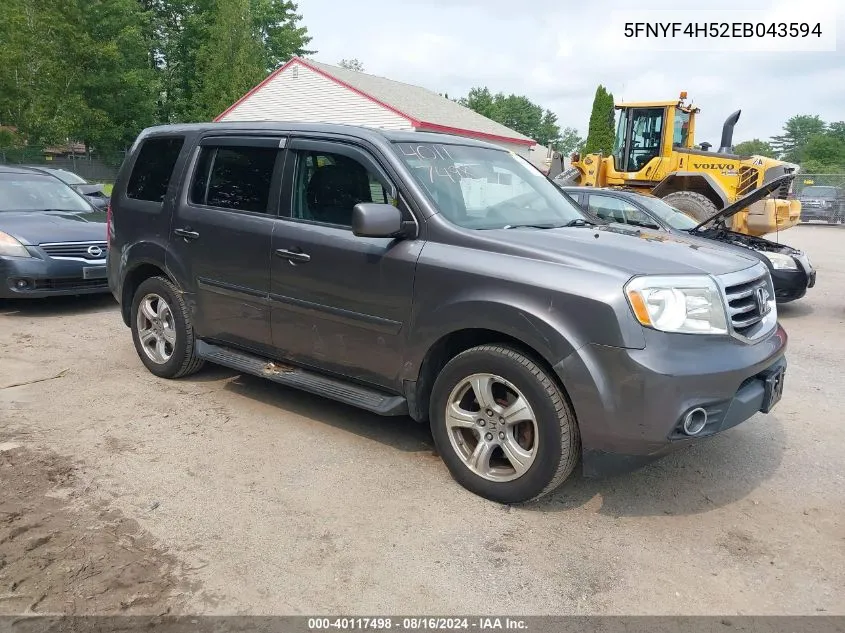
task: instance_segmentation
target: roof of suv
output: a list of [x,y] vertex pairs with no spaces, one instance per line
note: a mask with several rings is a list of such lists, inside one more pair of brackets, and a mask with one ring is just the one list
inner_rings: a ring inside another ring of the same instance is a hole
[[342,135],[349,135],[370,140],[386,140],[390,142],[420,142],[467,145],[502,150],[501,146],[463,136],[439,133],[392,130],[345,124],[289,122],[277,121],[267,121],[265,122],[218,122],[162,125],[148,128],[142,132],[142,136],[163,134],[216,131],[303,132],[326,133]]

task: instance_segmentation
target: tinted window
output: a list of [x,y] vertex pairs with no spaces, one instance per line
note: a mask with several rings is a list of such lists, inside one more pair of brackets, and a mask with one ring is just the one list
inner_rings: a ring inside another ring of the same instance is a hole
[[389,193],[378,179],[369,170],[356,160],[342,155],[325,152],[299,151],[297,155],[297,168],[295,177],[294,198],[292,211],[294,218],[336,225],[351,226],[353,206],[360,202],[392,203]]
[[191,188],[190,198],[192,202],[222,208],[258,212],[267,212],[271,184],[275,162],[278,152],[277,148],[249,147],[216,147],[207,146],[202,148]]
[[127,186],[126,196],[134,199],[158,202],[163,202],[180,151],[184,141],[183,137],[148,138],[142,144]]

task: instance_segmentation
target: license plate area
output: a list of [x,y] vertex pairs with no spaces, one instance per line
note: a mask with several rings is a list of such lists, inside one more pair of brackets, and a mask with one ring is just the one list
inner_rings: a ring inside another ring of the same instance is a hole
[[769,413],[781,399],[783,392],[785,373],[785,367],[781,367],[763,376],[764,378],[764,396],[763,403],[760,410],[763,413]]
[[95,266],[93,267],[83,267],[83,279],[88,280],[99,279],[103,279],[107,277],[107,271],[106,266]]

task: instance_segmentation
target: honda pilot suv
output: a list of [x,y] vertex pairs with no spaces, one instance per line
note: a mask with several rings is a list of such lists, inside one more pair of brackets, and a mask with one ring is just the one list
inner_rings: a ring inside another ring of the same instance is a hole
[[109,219],[108,279],[141,361],[153,374],[166,378],[185,377],[209,361],[384,415],[407,415],[430,426],[437,449],[454,478],[473,493],[504,503],[524,502],[551,492],[569,476],[580,458],[587,476],[627,469],[770,410],[782,396],[787,336],[778,323],[771,278],[762,262],[692,236],[645,234],[592,219],[525,159],[495,145],[450,135],[379,130],[328,124],[221,123],[155,127],[144,131],[128,153],[113,190]]

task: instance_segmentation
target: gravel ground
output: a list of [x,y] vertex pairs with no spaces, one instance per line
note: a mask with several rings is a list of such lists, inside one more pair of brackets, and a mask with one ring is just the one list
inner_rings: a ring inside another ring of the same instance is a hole
[[[817,285],[805,299],[779,310],[791,338],[786,392],[776,410],[635,473],[599,481],[574,476],[547,501],[512,509],[475,497],[455,484],[436,455],[427,429],[407,419],[382,418],[217,367],[180,381],[159,380],[143,369],[111,297],[0,303],[0,600],[0,614],[24,611],[249,613],[254,614],[495,613],[504,614],[845,614],[845,397],[845,270],[841,262],[845,227],[799,226],[782,235],[784,242],[806,249],[820,271]],[[94,590],[78,589],[79,568],[100,560]],[[35,566],[23,560],[54,538],[64,543]],[[127,569],[128,582],[115,581],[114,565]],[[26,589],[31,600],[13,597]]]

